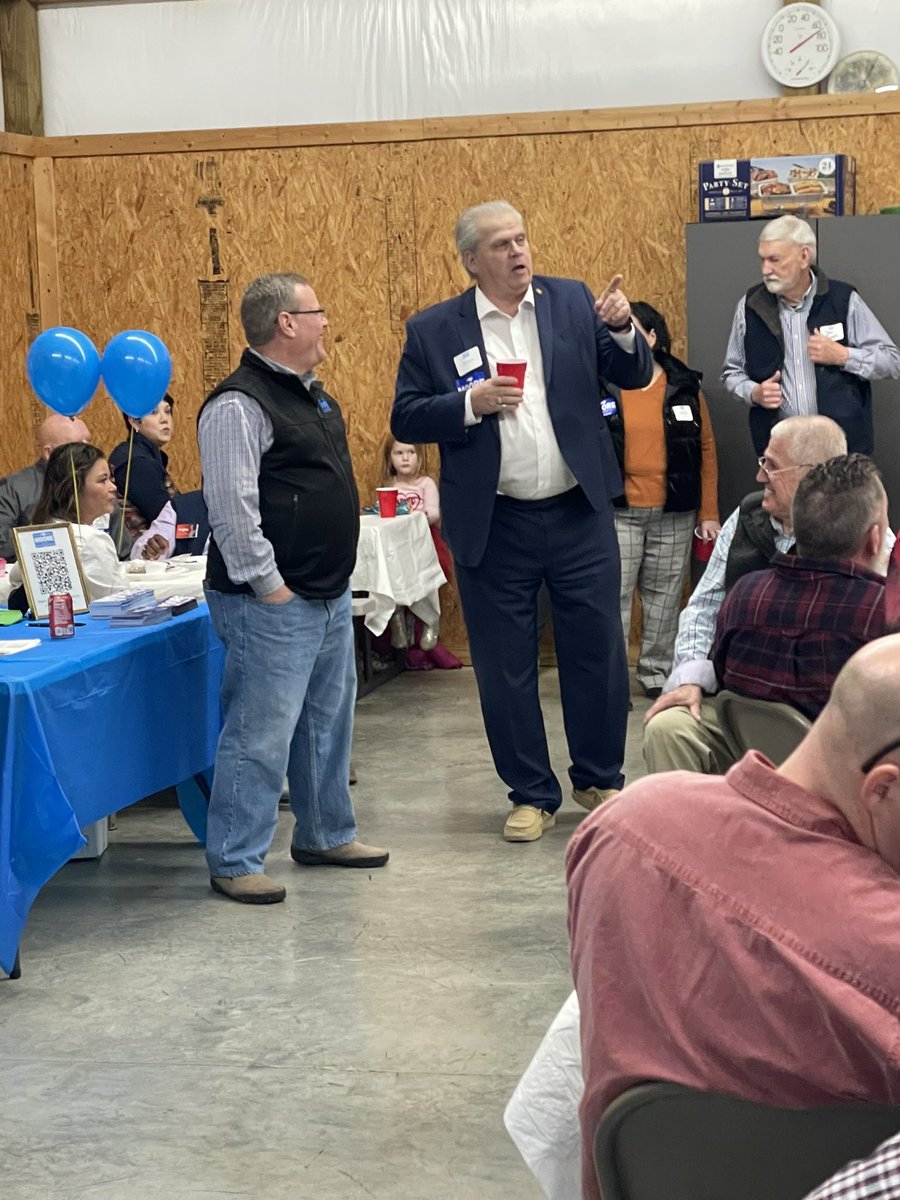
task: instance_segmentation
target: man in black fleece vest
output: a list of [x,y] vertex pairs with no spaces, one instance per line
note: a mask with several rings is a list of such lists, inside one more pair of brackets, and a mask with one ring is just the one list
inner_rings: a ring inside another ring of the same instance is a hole
[[844,430],[850,452],[872,453],[874,441],[869,380],[900,377],[900,351],[851,284],[828,278],[816,263],[816,236],[809,223],[788,214],[765,224],[760,234],[758,249],[763,279],[746,293],[737,306],[721,378],[727,389],[749,406],[750,431],[757,454],[762,454],[774,423],[786,416],[820,414],[832,418]]
[[295,274],[274,274],[253,281],[242,297],[241,317],[248,344],[239,367],[212,392],[199,412],[198,433],[211,530],[206,587],[211,619],[227,650],[222,695],[223,722],[210,801],[206,852],[213,890],[242,903],[265,904],[284,900],[286,889],[262,872],[277,824],[279,797],[287,774],[295,823],[290,855],[299,864],[374,868],[388,861],[388,851],[359,844],[348,784],[356,678],[349,581],[354,565],[359,526],[359,503],[340,409],[315,378],[314,369],[324,358],[325,313],[307,279]]

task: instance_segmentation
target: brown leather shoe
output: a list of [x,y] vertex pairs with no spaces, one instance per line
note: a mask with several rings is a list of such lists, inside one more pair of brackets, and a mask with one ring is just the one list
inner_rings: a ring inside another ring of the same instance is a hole
[[282,902],[286,896],[286,889],[262,873],[255,873],[233,877],[210,877],[210,883],[213,890],[240,903],[260,905]]
[[384,866],[389,861],[389,851],[366,845],[355,840],[324,851],[305,850],[293,845],[291,847],[291,857],[298,864],[312,866],[324,865],[361,868],[376,868]]
[[584,789],[572,788],[572,799],[583,808],[590,812],[619,793],[620,789],[616,788],[606,789],[595,787]]
[[555,825],[555,815],[531,805],[520,804],[513,807],[506,821],[503,832],[504,839],[511,842],[529,842],[539,839],[545,830]]

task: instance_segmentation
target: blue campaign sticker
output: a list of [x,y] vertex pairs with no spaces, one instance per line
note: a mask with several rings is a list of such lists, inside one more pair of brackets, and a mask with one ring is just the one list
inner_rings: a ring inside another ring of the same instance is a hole
[[601,412],[604,417],[610,417],[617,414],[617,404],[615,400],[611,398],[604,398],[601,402]]
[[456,379],[456,390],[459,392],[465,392],[476,383],[482,381],[486,378],[483,368],[471,372],[464,376]]
[[56,533],[52,530],[48,530],[35,533],[33,539],[33,545],[37,548],[50,546],[51,547],[56,545]]
[[324,397],[320,397],[318,401],[318,406],[322,412],[331,412],[331,407],[328,402]]

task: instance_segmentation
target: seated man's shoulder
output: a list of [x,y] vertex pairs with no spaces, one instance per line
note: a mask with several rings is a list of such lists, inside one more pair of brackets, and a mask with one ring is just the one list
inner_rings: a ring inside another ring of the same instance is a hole
[[589,844],[605,834],[625,834],[632,840],[637,839],[658,845],[671,845],[672,836],[680,829],[691,844],[695,842],[700,814],[708,814],[721,807],[731,808],[740,801],[740,795],[720,776],[702,775],[692,771],[677,770],[650,774],[630,784],[619,794],[585,819],[573,835],[571,845]]
[[764,493],[762,489],[759,489],[747,494],[741,501],[739,507],[739,513],[743,516],[762,510],[762,501]]
[[31,463],[5,476],[0,476],[0,485],[14,489],[24,483],[28,483],[34,480],[41,480],[41,473],[37,464]]

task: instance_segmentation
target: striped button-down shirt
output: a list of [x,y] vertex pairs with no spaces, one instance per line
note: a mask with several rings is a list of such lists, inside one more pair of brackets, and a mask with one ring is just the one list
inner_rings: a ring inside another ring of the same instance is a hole
[[[781,416],[816,414],[817,410],[815,368],[806,350],[809,336],[808,320],[815,293],[815,276],[801,302],[795,306],[778,296],[778,309],[784,339],[785,355],[781,375],[782,399]],[[858,293],[853,292],[849,302],[846,333],[850,358],[843,370],[869,380],[883,378],[900,378],[900,352],[886,331]],[[721,377],[726,389],[750,406],[751,394],[756,384],[746,373],[744,342],[746,323],[745,296],[737,304]]]

